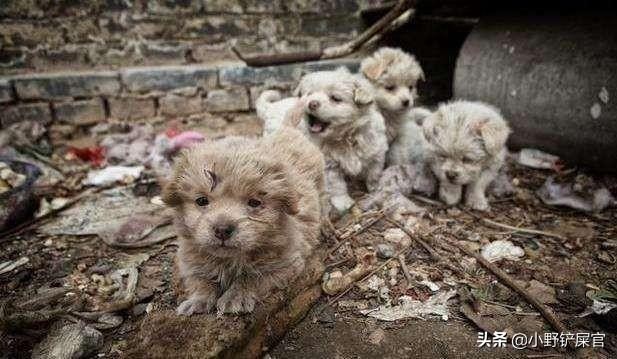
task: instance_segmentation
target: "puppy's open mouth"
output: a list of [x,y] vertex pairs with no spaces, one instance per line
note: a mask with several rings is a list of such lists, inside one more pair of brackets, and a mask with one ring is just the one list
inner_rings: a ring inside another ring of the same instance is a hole
[[309,130],[314,133],[321,133],[325,131],[329,125],[329,123],[321,120],[315,116],[311,114],[308,114],[308,120]]

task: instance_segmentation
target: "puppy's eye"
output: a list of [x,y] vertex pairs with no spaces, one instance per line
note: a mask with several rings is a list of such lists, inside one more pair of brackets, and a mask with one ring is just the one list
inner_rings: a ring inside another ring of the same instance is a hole
[[388,85],[390,86],[386,86],[385,89],[390,92],[394,91],[396,88],[396,86],[392,85]]
[[248,200],[247,204],[251,207],[256,208],[262,205],[262,203],[261,201],[257,199],[252,198]]
[[209,201],[207,197],[203,196],[196,198],[195,203],[199,206],[207,206],[209,203]]
[[342,101],[342,98],[338,95],[333,94],[329,96],[332,101],[337,103]]
[[468,157],[464,157],[463,159],[463,163],[468,164],[470,164],[474,162],[474,160],[473,159]]

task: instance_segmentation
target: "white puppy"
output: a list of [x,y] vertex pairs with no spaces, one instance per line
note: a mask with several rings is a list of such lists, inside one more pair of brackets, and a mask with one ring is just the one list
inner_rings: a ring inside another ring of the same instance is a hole
[[[267,90],[262,92],[256,101],[255,105],[257,116],[262,120],[263,128],[263,134],[266,135],[274,132],[281,127],[285,118],[298,102],[300,98],[296,97],[289,97],[281,100],[281,93],[276,90]],[[299,122],[298,129],[306,133],[307,131],[306,119]]]
[[424,78],[424,73],[418,62],[413,56],[397,48],[383,47],[362,61],[360,68],[362,75],[370,81],[374,88],[373,92],[379,109],[385,120],[388,141],[390,145],[387,155],[387,165],[406,165],[412,162],[417,162],[422,159],[425,145],[420,125],[423,119],[431,113],[427,110],[418,108],[413,109],[417,95],[417,81]]
[[463,187],[466,187],[466,205],[477,210],[488,210],[489,206],[485,193],[487,187],[497,175],[504,161],[506,150],[505,144],[510,133],[509,126],[495,107],[479,102],[456,101],[443,104],[432,114],[426,118],[423,124],[423,131],[428,143],[427,152],[427,160],[433,172],[439,181],[439,198],[448,205],[453,205],[461,201]]
[[340,215],[355,205],[347,190],[346,177],[357,179],[364,181],[369,191],[373,191],[378,183],[384,166],[387,147],[384,119],[375,106],[370,84],[361,76],[353,75],[345,68],[340,68],[334,71],[324,71],[316,72],[303,76],[294,94],[299,97],[305,107],[305,123],[308,137],[320,148],[326,159],[326,189],[330,198],[330,203]]

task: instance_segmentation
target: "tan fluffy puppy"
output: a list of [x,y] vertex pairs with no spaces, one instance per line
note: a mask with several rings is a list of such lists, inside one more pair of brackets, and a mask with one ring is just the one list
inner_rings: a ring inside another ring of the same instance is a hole
[[416,162],[421,159],[423,153],[424,141],[421,128],[421,121],[427,114],[426,110],[409,111],[414,107],[417,96],[417,82],[425,77],[423,71],[417,60],[411,55],[398,48],[382,47],[363,60],[360,67],[361,74],[370,81],[373,86],[373,92],[377,105],[385,120],[389,149],[387,155],[387,165],[407,165],[411,162]]
[[384,167],[387,142],[383,118],[375,106],[370,84],[361,76],[353,75],[345,68],[340,68],[334,71],[322,71],[304,75],[294,93],[304,102],[307,137],[319,147],[326,159],[326,190],[329,196],[331,206],[340,214],[344,213],[356,203],[348,194],[346,178],[353,178],[363,181],[370,192],[375,189]]
[[440,105],[436,111],[425,119],[423,126],[423,131],[428,143],[427,152],[427,160],[433,172],[439,181],[439,198],[448,205],[453,205],[461,201],[463,187],[466,187],[466,205],[477,210],[488,210],[489,206],[485,193],[488,186],[497,175],[503,164],[506,153],[505,145],[510,132],[509,126],[500,113],[498,109],[485,103],[464,101],[457,101]]
[[273,134],[256,140],[235,137],[201,144],[183,153],[176,163],[172,181],[164,188],[163,200],[176,211],[175,223],[180,239],[177,261],[181,278],[188,297],[177,307],[177,313],[187,315],[215,310],[220,314],[229,313],[251,312],[256,304],[275,288],[285,286],[304,269],[306,259],[318,241],[320,222],[320,193],[323,189],[324,177],[324,162],[320,151],[297,130],[286,126]]

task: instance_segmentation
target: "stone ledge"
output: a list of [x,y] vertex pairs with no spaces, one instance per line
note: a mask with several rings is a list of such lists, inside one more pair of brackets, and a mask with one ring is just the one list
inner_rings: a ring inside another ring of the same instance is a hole
[[309,72],[328,70],[332,70],[343,65],[348,68],[353,72],[358,70],[361,59],[344,59],[325,60],[319,61],[267,67],[256,67],[238,66],[221,68],[219,75],[221,86],[236,85],[257,85],[265,83],[269,81],[282,82],[296,82],[305,74]]
[[128,91],[139,93],[144,93],[152,91],[167,91],[179,88],[190,87],[199,87],[207,89],[216,87],[218,71],[217,67],[207,66],[188,65],[190,66],[171,66],[153,67],[131,68],[120,71],[122,81]]
[[48,103],[35,103],[31,104],[24,104],[17,106],[11,106],[0,108],[0,124],[4,127],[22,121],[36,121],[47,124],[51,122],[52,118],[50,106]]
[[116,95],[121,89],[119,80],[118,73],[109,71],[98,71],[96,72],[68,73],[70,72],[46,74],[35,74],[13,77],[13,81],[18,99],[27,99],[25,100],[40,99],[48,100],[55,99],[62,99],[78,97],[90,97]]

